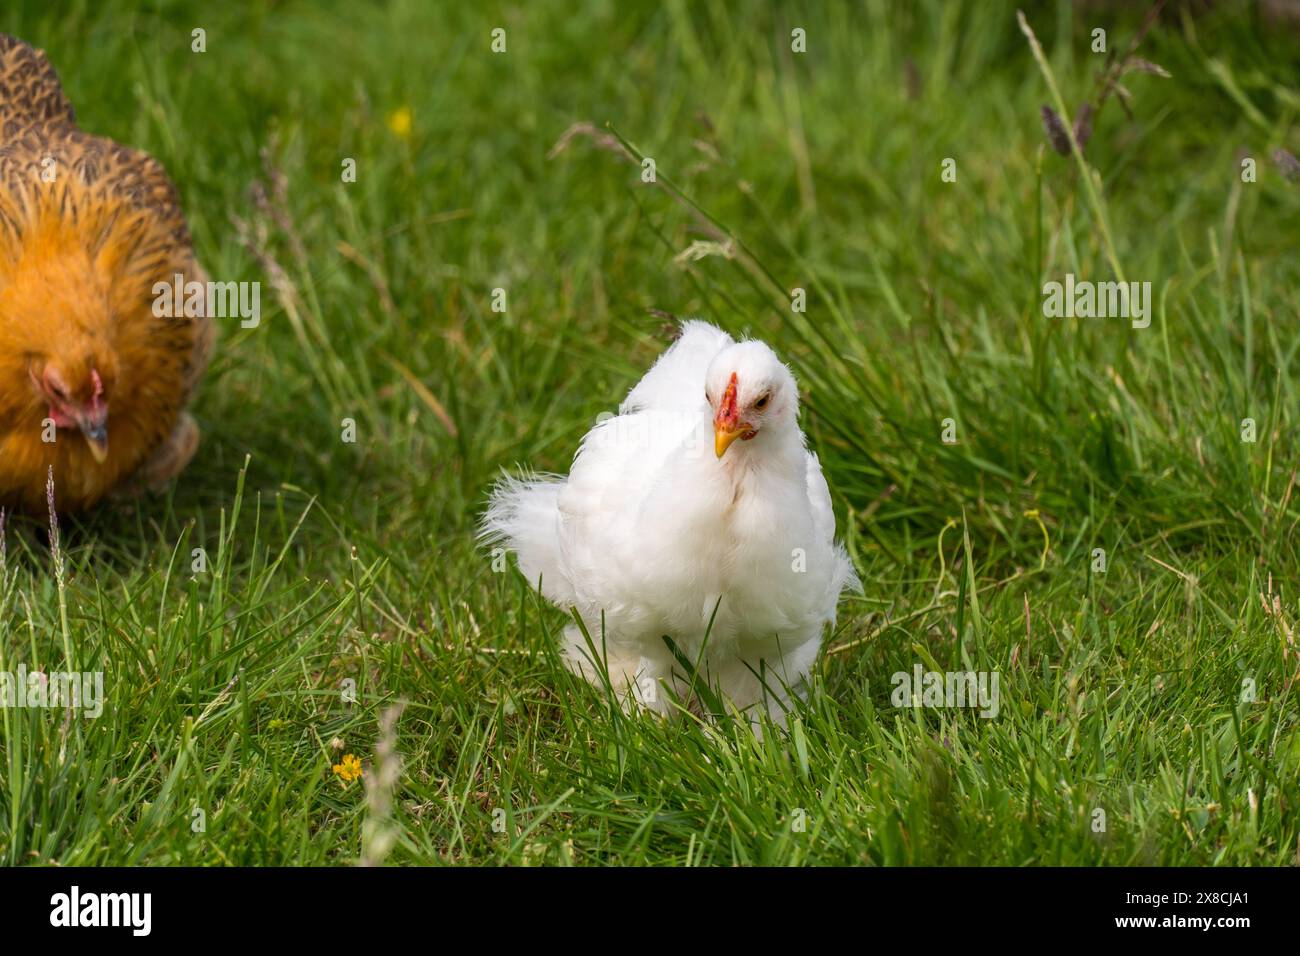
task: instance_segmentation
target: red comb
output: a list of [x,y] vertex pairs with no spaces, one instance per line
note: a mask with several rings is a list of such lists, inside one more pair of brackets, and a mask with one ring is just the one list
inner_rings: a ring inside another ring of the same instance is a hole
[[721,421],[734,422],[737,417],[737,391],[738,387],[737,374],[733,372],[719,404],[718,417]]

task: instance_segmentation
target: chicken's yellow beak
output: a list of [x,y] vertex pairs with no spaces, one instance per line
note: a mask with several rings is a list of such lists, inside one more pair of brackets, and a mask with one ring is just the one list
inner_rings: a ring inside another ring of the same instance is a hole
[[721,459],[733,442],[742,437],[748,432],[748,427],[742,424],[730,428],[715,422],[715,451],[717,458]]
[[95,423],[91,421],[86,421],[81,424],[80,428],[90,450],[97,463],[102,463],[106,460],[108,453],[108,439],[106,425],[102,423]]

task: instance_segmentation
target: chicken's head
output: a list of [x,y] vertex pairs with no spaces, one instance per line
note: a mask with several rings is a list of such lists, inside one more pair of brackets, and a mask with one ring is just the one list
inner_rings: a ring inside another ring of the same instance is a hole
[[118,354],[114,343],[116,308],[102,278],[84,252],[58,249],[58,256],[39,248],[30,249],[20,265],[0,285],[0,324],[5,325],[3,373],[13,385],[25,384],[20,393],[7,392],[3,400],[18,421],[28,421],[34,435],[50,424],[80,435],[96,462],[103,463],[108,456],[111,404],[118,377]]
[[705,380],[705,398],[713,413],[716,456],[721,459],[737,439],[750,442],[764,432],[784,435],[797,432],[798,391],[793,375],[766,344],[752,340],[731,345],[719,352],[710,363]]
[[35,362],[29,371],[41,400],[48,405],[48,417],[57,428],[76,429],[81,433],[96,461],[103,462],[108,452],[108,401],[102,377],[93,363],[77,363],[81,368],[70,376],[60,371],[58,362],[45,361],[37,374]]

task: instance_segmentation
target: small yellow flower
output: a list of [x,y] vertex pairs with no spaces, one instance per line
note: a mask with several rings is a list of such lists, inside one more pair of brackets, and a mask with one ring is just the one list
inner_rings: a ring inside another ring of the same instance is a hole
[[345,754],[342,759],[342,763],[333,765],[332,770],[345,786],[352,781],[360,778],[363,774],[362,766],[360,761],[354,754]]
[[413,119],[411,109],[407,106],[402,106],[388,115],[387,124],[390,130],[399,137],[405,140],[409,140],[412,132]]

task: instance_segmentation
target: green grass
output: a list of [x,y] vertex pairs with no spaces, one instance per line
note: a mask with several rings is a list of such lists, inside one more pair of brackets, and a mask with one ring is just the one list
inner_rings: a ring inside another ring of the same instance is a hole
[[[1038,107],[1053,100],[1008,2],[772,5],[764,2],[532,4],[252,4],[244,12],[108,3],[6,4],[0,25],[49,51],[86,128],[152,151],[179,183],[201,258],[215,278],[263,281],[264,319],[255,330],[228,321],[196,410],[206,440],[172,492],[62,521],[63,580],[55,574],[42,517],[10,518],[0,610],[0,668],[103,670],[108,704],[97,721],[46,710],[0,710],[0,860],[10,864],[325,864],[387,854],[388,863],[1295,864],[1300,853],[1296,524],[1300,191],[1269,158],[1279,145],[1300,153],[1300,34],[1228,3],[1205,15],[1168,17],[1139,51],[1173,76],[1127,75],[1133,120],[1112,100],[1097,118],[1085,158],[1100,178],[1090,197],[1077,164],[1046,149]],[[519,463],[563,472],[584,431],[615,404],[666,342],[652,308],[763,336],[791,363],[807,392],[805,427],[823,462],[865,594],[846,601],[810,698],[786,737],[754,738],[745,724],[636,717],[561,671],[553,647],[566,618],[475,546],[472,528],[494,475]],[[1103,62],[1088,50],[1094,25],[1122,50],[1139,25],[1107,7],[1025,4],[1067,109],[1078,108]],[[1153,323],[1043,318],[1041,283],[1064,275],[1111,279],[1102,215],[1126,279],[1153,283]],[[890,675],[915,666],[998,672],[1001,713],[892,707]],[[383,713],[401,702],[395,745],[404,760],[388,815],[329,771],[345,752],[372,761]],[[659,186],[644,185],[627,159],[582,135],[548,158],[566,128],[586,120],[657,160]],[[739,256],[674,261],[693,242],[731,236]],[[284,174],[284,200],[271,210],[249,198],[270,167]],[[268,227],[256,256],[241,243],[233,218]],[[385,123],[404,106],[414,118],[408,142]],[[1258,160],[1258,182],[1241,183],[1239,151]],[[412,376],[444,407],[449,429],[408,379]],[[808,54],[788,52],[792,27],[807,30]],[[283,268],[289,291],[275,295],[267,260]],[[507,29],[507,54],[488,52],[495,26]],[[358,160],[357,183],[339,182],[344,157]],[[194,26],[207,29],[207,53],[189,51]],[[808,290],[806,314],[788,307],[794,286]],[[940,180],[945,157],[957,159],[957,183]],[[1258,441],[1240,441],[1245,417],[1258,422]],[[490,309],[496,287],[508,290],[508,312]],[[948,417],[960,441],[939,440]]]

